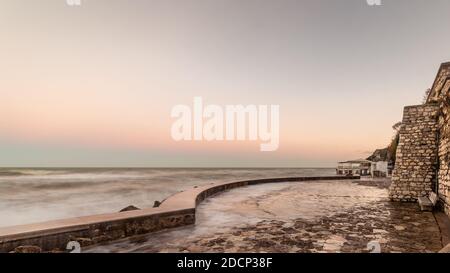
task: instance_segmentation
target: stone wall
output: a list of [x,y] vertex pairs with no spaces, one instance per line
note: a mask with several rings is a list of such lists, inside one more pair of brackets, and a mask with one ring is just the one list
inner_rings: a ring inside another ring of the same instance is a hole
[[400,132],[400,141],[397,153],[397,161],[392,180],[393,181],[390,192],[391,199],[397,201],[415,201],[418,196],[425,195],[432,190],[438,194],[439,198],[439,204],[450,217],[450,62],[441,64],[427,99],[426,104],[417,106],[405,107],[403,125]]
[[446,213],[450,216],[450,144],[449,107],[448,105],[440,109],[444,112],[439,118],[439,157],[439,161],[438,184],[439,184],[438,193],[441,203]]
[[450,63],[443,63],[440,68],[435,81],[431,90],[430,96],[428,98],[428,103],[436,103],[439,107],[439,118],[438,122],[439,136],[438,160],[439,164],[438,181],[439,188],[437,192],[439,196],[441,205],[444,209],[446,213],[450,216],[450,140],[450,74]]
[[437,126],[438,108],[437,104],[424,104],[426,105],[409,106],[405,107],[404,111],[399,143],[397,150],[396,163],[393,173],[390,191],[390,198],[394,201],[403,201],[410,202],[417,201],[418,197],[426,196],[432,191],[436,180],[437,162],[438,128]]

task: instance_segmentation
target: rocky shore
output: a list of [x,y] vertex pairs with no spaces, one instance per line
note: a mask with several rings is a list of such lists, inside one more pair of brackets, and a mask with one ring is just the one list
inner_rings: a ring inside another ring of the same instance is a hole
[[300,252],[304,253],[317,252],[369,252],[373,250],[370,246],[370,242],[379,243],[381,252],[438,252],[442,247],[438,228],[431,213],[426,213],[419,215],[415,204],[403,204],[396,206],[381,203],[370,207],[356,207],[351,210],[343,212],[332,217],[324,217],[317,221],[307,221],[300,219],[289,221],[262,221],[254,225],[243,228],[236,228],[231,233],[223,234],[217,234],[211,238],[204,238],[191,241],[189,247],[182,247],[175,249],[159,249],[145,248],[138,251],[151,252],[164,252],[174,250],[178,252]]

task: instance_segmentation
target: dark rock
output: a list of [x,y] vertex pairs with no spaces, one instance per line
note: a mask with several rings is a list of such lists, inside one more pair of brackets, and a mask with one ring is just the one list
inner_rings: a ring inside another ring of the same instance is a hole
[[211,243],[215,245],[218,244],[222,244],[226,242],[226,240],[222,238],[216,238],[218,239],[214,239],[210,240],[210,244]]
[[266,248],[268,247],[272,247],[272,246],[276,245],[276,243],[272,241],[265,239],[261,239],[263,240],[259,240],[255,242],[255,246],[258,247]]
[[153,206],[154,208],[159,207],[162,203],[160,201],[156,200],[155,202],[154,200],[154,205]]
[[57,254],[68,253],[65,251],[63,251],[59,249],[54,249],[46,253]]
[[42,249],[40,247],[36,246],[19,246],[14,249],[14,253],[41,253],[42,251]]
[[368,157],[367,160],[374,161],[374,162],[381,161],[388,161],[390,158],[390,156],[388,152],[389,150],[388,148],[385,148],[381,149],[376,149],[371,156]]
[[138,208],[132,205],[131,205],[119,211],[122,212],[137,210],[140,210],[140,208]]
[[97,236],[92,238],[92,242],[95,244],[107,241],[110,241],[112,238],[106,235],[99,235],[101,236]]
[[86,238],[77,238],[74,240],[80,244],[80,246],[84,247],[85,246],[92,245],[93,243],[92,239]]

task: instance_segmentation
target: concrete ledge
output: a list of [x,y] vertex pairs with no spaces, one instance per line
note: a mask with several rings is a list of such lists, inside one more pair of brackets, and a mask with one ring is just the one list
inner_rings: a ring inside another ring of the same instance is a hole
[[157,208],[153,208],[123,212],[96,215],[57,220],[40,223],[0,228],[0,252],[9,252],[20,246],[38,246],[44,251],[65,250],[68,241],[79,241],[82,245],[90,245],[122,238],[186,225],[195,224],[195,213],[197,205],[205,199],[220,192],[239,187],[265,183],[312,181],[327,180],[342,180],[359,179],[359,177],[352,177],[332,176],[330,177],[294,177],[251,180],[213,184],[196,188],[175,194],[168,198]]

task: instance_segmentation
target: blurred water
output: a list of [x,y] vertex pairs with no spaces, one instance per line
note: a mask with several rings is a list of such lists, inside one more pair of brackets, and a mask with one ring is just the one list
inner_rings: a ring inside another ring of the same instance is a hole
[[0,226],[9,226],[72,217],[112,212],[116,212],[130,204],[142,208],[152,207],[155,200],[160,201],[177,192],[210,183],[276,177],[305,176],[323,176],[334,175],[334,169],[180,169],[158,168],[146,169],[133,169],[82,168],[78,169],[0,169]]

